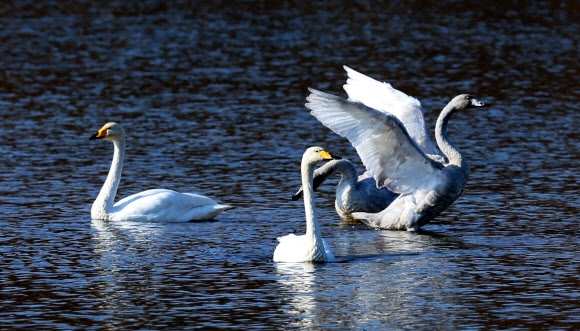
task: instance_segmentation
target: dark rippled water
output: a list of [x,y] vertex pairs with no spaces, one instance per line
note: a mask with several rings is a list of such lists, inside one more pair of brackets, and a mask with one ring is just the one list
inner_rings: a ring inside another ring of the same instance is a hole
[[[195,328],[408,330],[429,329],[572,329],[580,326],[579,156],[580,91],[579,54],[580,8],[575,1],[536,1],[531,4],[513,1],[475,3],[407,1],[390,4],[338,2],[298,4],[287,2],[217,2],[212,5],[175,1],[105,2],[32,1],[0,4],[0,225],[0,329],[191,329]],[[345,96],[343,63],[393,85],[423,102],[431,132],[439,110],[456,94],[470,92],[495,106],[487,110],[455,115],[449,126],[450,139],[469,157],[473,172],[463,197],[419,233],[371,230],[363,226],[341,226],[333,205],[333,184],[316,194],[323,231],[342,263],[319,265],[278,265],[271,260],[278,236],[305,230],[302,203],[287,201],[300,184],[299,160],[306,147],[316,144],[359,162],[351,145],[319,124],[303,106],[309,86]],[[112,144],[87,138],[107,121],[121,121],[128,136],[126,161],[119,197],[156,187],[199,192],[236,206],[213,222],[179,224],[104,223],[90,220],[90,207],[105,178],[112,155]]]

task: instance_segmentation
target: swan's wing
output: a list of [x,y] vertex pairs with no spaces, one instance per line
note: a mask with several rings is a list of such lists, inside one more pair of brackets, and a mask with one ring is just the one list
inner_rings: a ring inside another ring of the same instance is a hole
[[356,71],[344,65],[344,68],[348,74],[347,83],[343,86],[351,101],[360,102],[369,107],[395,116],[399,119],[406,129],[409,135],[426,154],[430,154],[441,155],[441,154],[431,141],[427,132],[424,117],[424,113],[419,100],[393,88],[391,84],[384,82],[380,82]]
[[128,208],[140,208],[144,210],[157,211],[170,208],[178,209],[182,208],[186,210],[192,207],[196,207],[205,205],[216,204],[218,203],[216,201],[208,197],[192,193],[180,193],[172,190],[164,189],[152,189],[140,192],[124,198],[115,203],[115,207]]
[[230,206],[218,204],[216,201],[208,197],[192,193],[180,193],[172,190],[162,189],[151,189],[127,197],[115,203],[114,209],[117,214],[116,218],[163,222],[184,222],[194,220],[200,220],[211,219],[222,211],[230,208]]
[[399,120],[394,116],[366,106],[361,103],[349,101],[336,96],[309,88],[311,93],[308,97],[306,107],[312,110],[311,114],[317,118],[320,122],[338,134],[348,139],[356,149],[363,163],[375,179],[378,187],[386,187],[393,192],[403,194],[414,191],[425,183],[439,176],[442,165],[429,158],[425,154],[409,136]]

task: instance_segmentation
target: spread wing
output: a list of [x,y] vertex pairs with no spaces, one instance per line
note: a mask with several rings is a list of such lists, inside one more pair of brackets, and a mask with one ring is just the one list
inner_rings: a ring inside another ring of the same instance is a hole
[[306,107],[311,109],[311,114],[317,118],[320,122],[338,134],[348,139],[356,149],[363,163],[375,179],[378,187],[386,187],[393,192],[404,194],[409,193],[424,185],[440,175],[443,165],[429,158],[411,138],[399,119],[393,115],[369,107],[359,102],[350,101],[336,96],[312,89],[308,89],[313,93],[308,96]]
[[408,95],[394,88],[391,84],[377,81],[346,66],[344,67],[348,74],[347,83],[343,86],[349,97],[349,100],[362,103],[371,108],[394,115],[403,124],[409,135],[426,154],[442,155],[432,142],[427,132],[424,117],[424,112],[419,101],[415,98]]

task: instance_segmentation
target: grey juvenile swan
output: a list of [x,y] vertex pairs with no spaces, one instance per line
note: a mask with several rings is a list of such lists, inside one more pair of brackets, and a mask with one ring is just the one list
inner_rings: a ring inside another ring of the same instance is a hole
[[[335,208],[339,216],[347,223],[353,223],[357,221],[352,217],[352,213],[356,212],[377,213],[388,207],[389,204],[399,195],[390,191],[386,188],[377,188],[375,179],[366,175],[358,176],[355,166],[353,163],[345,159],[329,161],[314,171],[314,175],[313,186],[315,190],[328,178],[335,174],[340,174],[341,178],[337,186],[336,191]],[[300,190],[292,196],[291,200],[295,201],[299,199],[304,195],[301,187]]]
[[345,66],[350,78],[344,87],[349,96],[349,100],[312,89],[306,105],[320,122],[338,134],[348,139],[356,149],[369,174],[375,179],[379,188],[385,187],[400,195],[389,206],[379,213],[370,213],[358,212],[351,215],[356,219],[360,219],[371,227],[385,229],[394,229],[415,231],[426,224],[449,206],[462,194],[469,172],[469,166],[467,160],[447,139],[447,123],[455,112],[469,108],[487,106],[466,93],[452,99],[442,111],[437,121],[435,130],[436,140],[441,152],[435,147],[427,135],[422,109],[419,101],[395,89],[389,84],[376,81]]

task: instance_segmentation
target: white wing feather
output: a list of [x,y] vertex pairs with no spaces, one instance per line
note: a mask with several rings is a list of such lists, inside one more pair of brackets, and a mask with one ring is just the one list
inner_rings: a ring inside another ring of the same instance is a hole
[[439,176],[442,165],[429,158],[409,136],[402,124],[394,115],[376,110],[357,102],[352,102],[336,96],[312,89],[308,89],[313,93],[308,96],[306,107],[312,110],[311,114],[317,118],[320,122],[338,134],[348,139],[353,145],[367,169],[375,179],[378,187],[386,187],[393,192],[403,194],[412,192],[423,185],[426,181],[430,181]]
[[426,154],[433,154],[442,156],[441,152],[433,144],[427,132],[424,117],[424,112],[419,101],[415,98],[408,95],[394,88],[388,83],[378,81],[354,70],[344,65],[344,68],[348,74],[347,83],[343,86],[351,101],[360,102],[369,107],[387,113],[391,114],[398,118],[405,128],[410,136],[422,150]]

